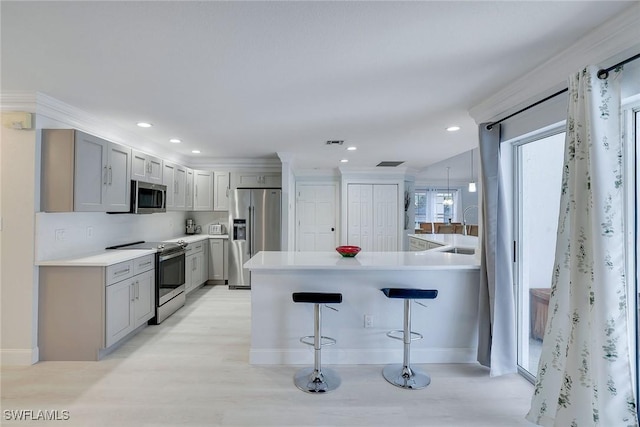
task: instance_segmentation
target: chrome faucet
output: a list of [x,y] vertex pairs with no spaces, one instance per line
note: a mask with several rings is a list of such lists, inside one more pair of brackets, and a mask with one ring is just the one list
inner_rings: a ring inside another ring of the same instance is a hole
[[478,208],[477,205],[471,205],[464,209],[463,214],[463,233],[465,236],[468,235],[466,222],[466,218],[465,217],[468,210],[472,208]]

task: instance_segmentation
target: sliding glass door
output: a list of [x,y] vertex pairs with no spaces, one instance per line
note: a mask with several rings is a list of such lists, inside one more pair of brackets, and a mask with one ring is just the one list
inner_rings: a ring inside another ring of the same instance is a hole
[[524,140],[514,144],[515,202],[515,215],[514,270],[517,300],[518,338],[518,364],[523,374],[531,380],[536,375],[546,323],[555,250],[557,226],[559,211],[565,133],[559,129],[539,136],[535,139]]

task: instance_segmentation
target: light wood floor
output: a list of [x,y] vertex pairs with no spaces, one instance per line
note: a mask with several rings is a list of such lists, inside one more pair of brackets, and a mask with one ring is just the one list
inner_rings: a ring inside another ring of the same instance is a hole
[[[381,376],[381,365],[333,366],[343,379],[341,387],[327,395],[309,395],[298,390],[292,383],[292,376],[298,366],[252,366],[248,364],[250,333],[250,298],[247,290],[228,290],[226,286],[205,286],[188,297],[187,305],[159,326],[149,326],[100,362],[44,362],[28,367],[3,367],[1,380],[2,412],[1,425],[82,427],[216,426],[465,426],[532,426],[523,419],[528,409],[533,387],[517,374],[490,379],[487,370],[478,365],[448,364],[421,365],[432,377],[432,384],[424,390],[408,391],[391,386]],[[7,421],[4,410],[69,410],[69,421]]]

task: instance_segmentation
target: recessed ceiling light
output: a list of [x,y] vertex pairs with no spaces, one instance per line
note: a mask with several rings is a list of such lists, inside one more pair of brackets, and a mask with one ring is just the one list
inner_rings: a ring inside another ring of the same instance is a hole
[[350,161],[347,159],[343,159],[342,158],[341,163],[346,163]]
[[357,147],[353,146],[350,146],[346,149],[349,151],[353,151],[357,150]]
[[192,150],[192,153],[197,154],[201,153],[201,151],[199,150]]
[[451,127],[446,128],[447,131],[452,132],[460,130],[460,127],[458,126],[449,126]]
[[137,126],[144,128],[148,128],[152,127],[152,124],[145,122],[139,122],[138,121]]
[[169,140],[172,143],[179,143],[183,142],[181,140],[176,138],[173,138]]

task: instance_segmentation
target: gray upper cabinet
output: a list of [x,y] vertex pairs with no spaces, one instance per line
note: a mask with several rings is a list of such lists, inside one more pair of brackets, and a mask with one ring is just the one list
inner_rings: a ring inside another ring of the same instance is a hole
[[194,196],[193,211],[213,211],[213,171],[194,170]]
[[41,210],[48,212],[90,211],[97,212],[128,212],[130,207],[130,175],[131,149],[73,129],[51,129],[42,131]]
[[186,211],[193,211],[194,207],[194,170],[187,167],[186,172]]
[[229,211],[229,198],[230,180],[230,176],[229,172],[214,172],[214,189],[213,194],[214,198],[213,211]]
[[132,150],[131,163],[131,179],[156,184],[162,184],[163,161],[159,158],[150,155],[136,150]]
[[162,183],[167,186],[166,199],[166,207],[167,211],[182,211],[186,209],[188,199],[187,194],[187,168],[181,165],[165,161],[163,165]]
[[282,182],[281,172],[258,172],[252,171],[250,172],[235,172],[231,174],[231,188],[281,188]]

